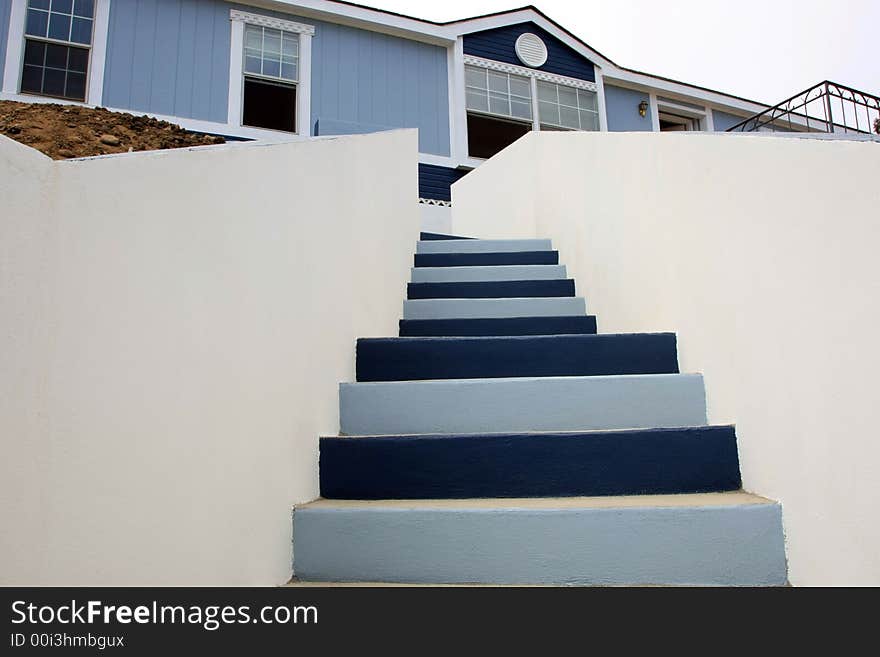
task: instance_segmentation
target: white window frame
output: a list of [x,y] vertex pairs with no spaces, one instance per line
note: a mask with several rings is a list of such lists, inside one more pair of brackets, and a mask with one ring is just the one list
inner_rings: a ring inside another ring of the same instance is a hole
[[295,134],[305,137],[311,136],[310,100],[311,84],[311,41],[315,31],[314,26],[278,18],[232,9],[230,13],[231,27],[231,43],[227,123],[234,128],[248,128],[242,125],[244,95],[244,82],[246,74],[244,70],[244,29],[246,23],[299,34],[298,81],[289,83],[296,85],[297,106],[296,111]]
[[[596,96],[596,110],[589,107],[580,108],[580,102],[581,98],[577,91],[575,100],[577,107],[564,104],[561,99],[559,92],[559,88],[568,86],[541,80],[547,84],[553,84],[555,88],[557,98],[554,104],[558,109],[560,119],[560,123],[542,122],[540,118],[540,107],[541,99],[538,97],[538,108],[539,114],[538,119],[539,125],[543,124],[548,126],[552,129],[576,131],[586,131],[595,132],[600,131],[598,100],[598,92],[593,92]],[[568,126],[561,125],[561,112],[563,107],[576,110],[578,114],[578,121],[580,125],[582,119],[581,112],[587,112],[595,115],[595,124],[596,128],[593,130],[588,130],[582,127],[575,128]],[[537,80],[535,85],[537,88]]]
[[[3,97],[38,102],[58,102],[59,103],[102,106],[104,75],[111,0],[95,0],[95,14],[93,20],[93,30],[91,46],[64,42],[63,45],[89,49],[89,58],[85,97],[85,101],[79,101],[25,93],[21,92],[21,79],[23,68],[27,6],[27,0],[12,0],[10,13],[6,55],[4,66],[2,93]],[[37,39],[43,41],[61,43],[53,39]]]

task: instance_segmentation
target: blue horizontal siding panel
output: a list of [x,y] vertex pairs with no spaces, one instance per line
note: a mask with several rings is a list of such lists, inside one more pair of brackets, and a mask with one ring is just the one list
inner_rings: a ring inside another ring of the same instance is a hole
[[226,123],[227,113],[230,46],[230,4],[217,0],[128,0],[111,3],[103,95],[103,104],[109,107],[186,118]]
[[451,201],[451,185],[459,180],[467,174],[468,170],[445,167],[420,163],[418,167],[419,181],[419,196],[422,198],[447,201]]
[[717,492],[737,490],[742,486],[734,426],[708,426],[704,427],[570,433],[435,435],[415,435],[320,439],[320,496],[330,499],[434,499],[591,496]]
[[439,282],[409,283],[407,289],[407,299],[462,298],[517,298],[540,297],[575,297],[574,279],[548,279],[546,280],[495,281]]
[[313,134],[342,134],[357,133],[400,128],[417,128],[419,132],[419,151],[425,153],[448,156],[450,151],[448,91],[447,50],[442,47],[346,26],[307,19],[300,20],[316,26],[312,45],[312,118]]
[[595,334],[597,330],[596,316],[560,316],[554,317],[479,318],[467,319],[457,319],[399,320],[399,336],[404,337],[478,336],[550,335],[573,334]]
[[[614,86],[607,84],[604,85],[608,131],[652,131],[652,111],[650,105],[648,93]],[[643,101],[648,102],[649,106],[645,117],[640,116],[638,109],[639,105]]]
[[2,88],[4,73],[7,44],[10,26],[11,0],[0,0],[0,88]]
[[673,333],[651,334],[617,334],[499,337],[411,338],[365,338],[357,340],[356,355],[356,377],[357,382],[524,377],[551,377],[678,373],[676,337]]
[[548,58],[544,65],[537,67],[537,70],[583,80],[595,81],[595,70],[592,62],[533,22],[520,23],[464,35],[464,54],[526,67],[517,56],[515,50],[515,42],[521,34],[532,33],[540,37],[547,46]]
[[414,255],[414,266],[419,267],[475,266],[502,265],[534,265],[549,264],[554,265],[558,264],[559,259],[557,250],[547,251],[496,253],[426,253]]
[[713,110],[713,117],[714,131],[723,132],[749,117],[743,117],[716,110]]

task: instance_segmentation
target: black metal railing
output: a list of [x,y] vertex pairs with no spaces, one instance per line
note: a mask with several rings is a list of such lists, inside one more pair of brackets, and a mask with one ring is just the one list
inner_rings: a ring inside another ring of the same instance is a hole
[[878,130],[880,119],[880,98],[827,80],[731,127],[726,132],[745,132],[764,131],[842,133],[870,134]]

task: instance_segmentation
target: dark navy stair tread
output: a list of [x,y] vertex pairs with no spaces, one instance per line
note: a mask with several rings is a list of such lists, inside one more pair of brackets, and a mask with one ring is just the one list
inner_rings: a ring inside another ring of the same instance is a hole
[[321,496],[328,498],[367,499],[405,499],[503,497],[536,497],[688,493],[739,490],[741,483],[734,426],[717,426],[576,432],[420,435],[320,438],[320,470]]
[[459,236],[444,234],[428,232],[420,232],[420,241],[443,240],[475,239],[475,238]]
[[414,254],[414,266],[419,267],[474,266],[503,265],[528,265],[547,264],[554,265],[559,264],[558,251],[553,250],[549,251],[494,252],[454,253],[430,253]]
[[549,316],[541,317],[451,319],[399,320],[399,332],[401,337],[504,336],[531,335],[595,334],[597,330],[596,316]]
[[429,337],[367,338],[357,340],[356,370],[357,382],[413,380],[561,376],[584,376],[679,373],[675,333],[654,333],[650,334],[628,334]]
[[440,282],[408,283],[407,292],[408,299],[453,298],[516,298],[539,297],[575,297],[575,285],[573,279],[556,279],[532,280],[498,281]]

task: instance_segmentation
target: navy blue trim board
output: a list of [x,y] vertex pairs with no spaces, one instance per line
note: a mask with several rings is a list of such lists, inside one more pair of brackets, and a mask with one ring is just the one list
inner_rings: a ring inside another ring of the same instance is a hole
[[476,336],[552,335],[565,334],[595,334],[597,330],[596,316],[577,316],[499,318],[399,320],[399,335],[403,337]]

